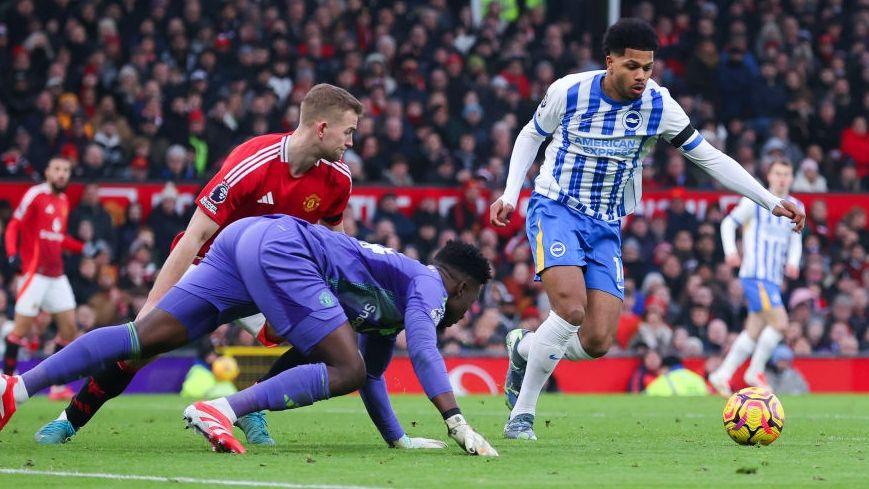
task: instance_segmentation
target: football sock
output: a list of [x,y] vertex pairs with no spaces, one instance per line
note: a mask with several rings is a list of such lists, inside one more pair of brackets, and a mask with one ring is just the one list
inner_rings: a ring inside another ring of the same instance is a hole
[[531,345],[525,375],[520,393],[516,404],[511,413],[511,418],[522,413],[535,414],[538,397],[543,387],[560,359],[571,336],[576,336],[579,327],[570,323],[551,311],[548,317],[541,325],[535,333],[535,339]]
[[743,331],[738,336],[732,345],[729,352],[716,372],[716,375],[723,375],[726,381],[730,379],[737,368],[750,356],[756,345],[755,341],[751,339],[747,332]]
[[79,391],[72,399],[64,412],[66,418],[73,426],[77,430],[83,426],[92,418],[105,402],[121,394],[130,383],[135,375],[136,370],[128,366],[123,362],[115,362],[97,374],[87,379]]
[[294,367],[273,377],[227,397],[226,400],[236,416],[240,417],[249,413],[266,409],[276,411],[306,406],[320,400],[326,399],[330,396],[328,373],[324,363],[316,363]]
[[750,372],[764,372],[766,364],[776,346],[781,342],[783,335],[777,329],[768,324],[763,330],[758,338],[755,349],[752,355],[748,370]]
[[594,360],[595,358],[589,355],[584,349],[581,343],[579,334],[574,334],[569,340],[566,346],[564,357],[571,361],[582,360]]
[[23,339],[11,333],[5,337],[5,347],[4,358],[3,373],[7,375],[12,375],[17,367],[18,352],[23,343]]
[[91,372],[103,370],[119,360],[138,357],[141,350],[135,326],[131,323],[92,330],[80,337],[59,352],[49,357],[21,376],[30,395],[52,385],[63,384]]

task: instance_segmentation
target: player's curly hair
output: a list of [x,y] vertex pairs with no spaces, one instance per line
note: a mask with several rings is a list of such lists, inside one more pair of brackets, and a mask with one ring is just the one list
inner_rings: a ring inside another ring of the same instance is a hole
[[490,264],[477,247],[457,240],[449,240],[442,249],[438,251],[434,258],[435,263],[447,266],[458,272],[466,275],[471,279],[480,284],[486,284],[492,277],[491,268]]
[[638,18],[623,18],[608,28],[603,37],[603,52],[608,55],[612,53],[619,55],[623,55],[626,49],[633,49],[643,51],[657,51],[659,46],[658,41],[658,37],[653,27],[647,22]]

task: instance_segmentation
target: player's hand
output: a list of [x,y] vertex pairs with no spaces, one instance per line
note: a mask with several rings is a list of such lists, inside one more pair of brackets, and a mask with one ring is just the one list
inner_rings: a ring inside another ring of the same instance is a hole
[[725,263],[729,266],[734,268],[738,268],[741,263],[741,259],[738,253],[736,253],[725,256]]
[[798,279],[800,274],[800,272],[799,267],[792,265],[787,265],[785,268],[785,274],[788,278],[793,279]]
[[512,213],[515,209],[512,205],[504,202],[500,199],[498,199],[490,205],[490,223],[498,227],[503,227],[509,224]]
[[389,443],[390,447],[402,449],[443,449],[447,447],[446,443],[440,440],[412,437],[411,437],[406,434],[399,439]]
[[467,453],[472,455],[489,456],[497,457],[498,453],[486,440],[469,425],[461,414],[457,414],[445,420],[448,430],[449,436],[455,440]]
[[794,225],[793,230],[796,233],[800,233],[803,229],[805,225],[805,212],[790,201],[783,200],[772,210],[772,214],[776,216],[785,217],[791,220]]
[[8,262],[10,269],[12,273],[19,273],[22,269],[22,264],[21,260],[20,255],[14,254],[8,257]]

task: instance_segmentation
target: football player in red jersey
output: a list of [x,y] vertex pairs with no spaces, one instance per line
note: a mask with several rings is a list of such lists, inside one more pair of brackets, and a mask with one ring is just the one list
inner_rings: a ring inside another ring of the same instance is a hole
[[[64,248],[80,254],[83,244],[66,235],[69,204],[64,192],[69,182],[71,171],[71,162],[61,158],[53,158],[45,171],[46,182],[32,187],[24,195],[9,223],[5,236],[6,249],[13,272],[21,272],[18,278],[13,331],[5,338],[6,348],[4,355],[3,372],[10,375],[16,370],[18,352],[41,309],[52,314],[58,329],[56,349],[60,349],[75,338],[77,331],[74,312],[76,306],[73,291],[63,269],[62,252]],[[53,399],[70,398],[72,393],[67,386],[54,386],[50,394]]]
[[[203,189],[196,200],[197,209],[183,234],[178,239],[166,260],[138,317],[142,317],[149,312],[198,258],[204,256],[215,236],[230,223],[245,217],[272,214],[287,214],[343,232],[342,220],[352,187],[349,168],[341,160],[345,151],[353,145],[353,137],[363,108],[361,103],[344,89],[326,84],[320,84],[311,88],[301,103],[299,127],[292,133],[257,136],[236,147],[228,156],[218,172]],[[141,365],[120,363],[89,379],[59,418],[43,426],[36,434],[36,442],[44,444],[64,443],[88,421],[105,402],[123,392]],[[273,444],[260,413],[254,413],[237,421],[252,444]],[[268,337],[261,314],[238,321],[263,341]]]

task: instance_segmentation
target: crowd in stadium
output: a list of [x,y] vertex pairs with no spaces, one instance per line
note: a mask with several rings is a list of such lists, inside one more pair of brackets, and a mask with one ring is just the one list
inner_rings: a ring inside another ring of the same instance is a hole
[[[69,232],[86,244],[81,255],[68,255],[67,270],[78,302],[77,321],[83,330],[131,319],[142,304],[176,233],[185,228],[193,209],[178,207],[175,186],[166,185],[159,205],[145,218],[138,203],[130,205],[122,222],[115,222],[98,200],[98,182],[115,179],[129,181],[206,182],[232,148],[256,134],[292,131],[298,123],[300,100],[315,83],[327,82],[346,88],[365,104],[353,150],[344,154],[355,184],[461,186],[464,198],[444,216],[433,201],[425,201],[410,217],[399,212],[394,196],[383,197],[373,218],[363,223],[345,215],[346,232],[426,260],[439,245],[454,237],[480,245],[497,274],[469,316],[442,336],[445,354],[503,352],[504,334],[518,326],[534,329],[549,310],[535,276],[523,228],[518,219],[507,230],[490,228],[482,205],[504,187],[513,141],[552,81],[566,73],[603,67],[597,39],[557,11],[576,8],[567,2],[518,1],[488,2],[480,20],[463,1],[451,0],[377,2],[349,1],[117,1],[15,0],[0,9],[0,178],[38,181],[50,158],[58,154],[74,162],[74,180],[89,183],[69,218]],[[729,154],[761,180],[771,160],[785,159],[793,163],[797,192],[865,192],[869,186],[869,11],[855,2],[818,0],[770,1],[741,0],[729,2],[625,2],[625,13],[645,18],[657,28],[662,48],[655,59],[654,78],[671,91],[706,139]],[[627,295],[617,337],[618,350],[633,352],[646,348],[689,356],[720,354],[740,329],[746,312],[738,278],[723,261],[719,228],[724,211],[713,206],[701,219],[686,210],[682,192],[676,189],[669,210],[625,220],[623,245]],[[832,226],[823,201],[809,207],[800,279],[789,281],[784,294],[791,321],[785,340],[795,355],[828,354],[852,356],[869,349],[869,265],[866,209],[855,208]],[[713,188],[713,183],[673,149],[661,143],[644,164],[644,189]],[[0,295],[0,328],[9,328],[14,291],[11,272],[3,267]],[[226,326],[215,333],[215,343],[254,343],[247,334]],[[0,229],[17,202],[0,207]],[[32,348],[52,348],[50,333]]]

